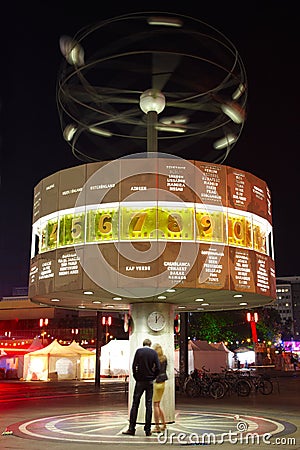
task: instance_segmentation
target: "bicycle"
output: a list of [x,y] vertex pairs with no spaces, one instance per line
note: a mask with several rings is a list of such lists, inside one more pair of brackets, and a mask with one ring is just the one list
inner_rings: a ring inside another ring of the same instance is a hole
[[196,369],[191,373],[185,383],[185,393],[190,397],[196,397],[200,396],[211,397],[217,399],[224,397],[225,393],[225,388],[223,384],[218,378],[218,374],[210,374],[208,370],[203,366],[201,371]]
[[249,381],[251,388],[252,392],[254,389],[254,392],[258,392],[264,395],[268,395],[272,394],[273,390],[273,385],[272,381],[268,375],[262,374],[252,374],[250,371],[248,379],[247,380]]
[[249,396],[251,391],[251,386],[249,382],[245,379],[243,374],[239,371],[233,371],[235,370],[223,367],[223,375],[222,379],[221,379],[225,386],[225,394],[232,395],[230,394],[236,393],[238,396],[245,397]]

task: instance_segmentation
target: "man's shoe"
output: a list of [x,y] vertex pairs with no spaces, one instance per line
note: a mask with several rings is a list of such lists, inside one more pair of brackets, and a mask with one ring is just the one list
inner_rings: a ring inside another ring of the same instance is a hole
[[133,431],[129,429],[128,430],[121,433],[124,435],[129,435],[134,436],[135,435],[135,431]]
[[151,434],[151,431],[146,431],[145,434],[147,436],[151,436],[152,432]]

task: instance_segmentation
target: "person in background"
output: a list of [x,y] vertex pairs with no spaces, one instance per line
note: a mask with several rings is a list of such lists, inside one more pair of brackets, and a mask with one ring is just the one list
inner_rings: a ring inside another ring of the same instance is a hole
[[160,432],[166,430],[166,424],[165,415],[160,405],[161,400],[164,393],[165,387],[165,382],[168,378],[166,371],[167,369],[167,358],[163,351],[163,350],[160,344],[154,344],[153,349],[157,352],[160,365],[160,371],[154,383],[153,403],[154,407],[154,416],[155,426],[152,432]]
[[145,339],[143,342],[143,347],[136,350],[132,365],[133,376],[136,381],[133,394],[133,400],[130,412],[129,423],[129,427],[127,431],[122,432],[122,434],[135,436],[137,416],[141,398],[144,392],[145,394],[145,422],[144,429],[146,436],[150,436],[151,434],[152,407],[153,391],[153,383],[160,371],[160,364],[157,352],[151,348],[152,343],[150,339]]
[[298,364],[298,360],[295,354],[294,356],[292,353],[291,358],[291,364],[293,364],[294,371],[295,370],[297,370]]

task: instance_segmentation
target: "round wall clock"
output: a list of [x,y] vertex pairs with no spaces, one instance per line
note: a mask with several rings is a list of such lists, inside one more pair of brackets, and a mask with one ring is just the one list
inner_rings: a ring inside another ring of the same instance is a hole
[[166,324],[166,320],[164,316],[161,312],[154,311],[150,313],[147,319],[147,323],[150,329],[154,331],[160,331],[164,328]]

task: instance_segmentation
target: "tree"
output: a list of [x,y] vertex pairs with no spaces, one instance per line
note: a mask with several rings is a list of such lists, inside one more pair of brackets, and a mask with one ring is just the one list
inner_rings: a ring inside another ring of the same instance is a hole
[[282,331],[282,322],[281,317],[278,311],[274,308],[268,307],[270,308],[261,308],[257,310],[259,319],[257,323],[257,328],[258,338],[262,341],[273,341],[277,339],[281,335]]
[[[233,310],[229,311],[221,311],[202,313],[189,313],[189,333],[191,338],[203,340],[210,342],[221,342],[227,341],[231,349],[237,348],[236,342],[244,342],[251,339],[251,329],[246,317],[246,310]],[[281,318],[277,310],[273,308],[259,308],[254,311],[258,312],[257,333],[260,341],[274,341],[280,334],[282,327]]]
[[198,339],[213,342],[230,341],[228,342],[235,341],[239,338],[238,326],[241,322],[241,318],[239,312],[235,311],[225,311],[221,312],[194,313],[190,313],[190,319],[189,323],[190,329],[190,337]]

